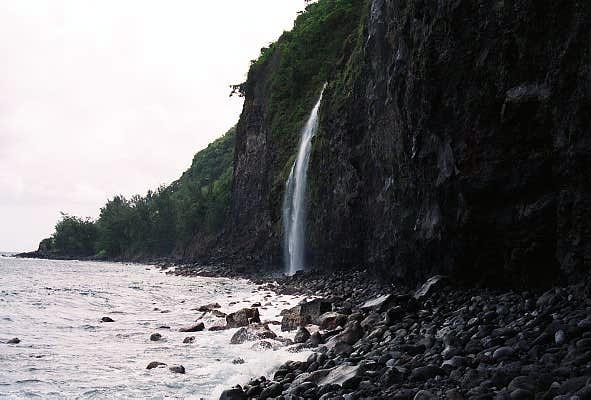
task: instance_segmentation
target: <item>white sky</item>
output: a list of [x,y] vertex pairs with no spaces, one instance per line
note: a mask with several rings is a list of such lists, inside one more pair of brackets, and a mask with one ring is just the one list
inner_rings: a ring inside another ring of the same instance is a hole
[[227,0],[223,1],[177,0],[0,0],[0,251],[20,251],[36,249],[39,241],[50,235],[61,211],[80,216],[96,217],[101,206],[113,195],[142,193],[175,179],[188,167],[195,152],[236,124],[243,102],[235,97],[229,98],[229,85],[244,81],[250,60],[258,56],[260,48],[275,40],[283,31],[291,28],[297,12],[305,7],[305,0]]

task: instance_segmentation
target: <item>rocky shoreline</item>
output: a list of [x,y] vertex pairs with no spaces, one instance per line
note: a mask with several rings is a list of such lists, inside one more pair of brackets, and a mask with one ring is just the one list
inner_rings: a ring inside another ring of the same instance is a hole
[[[311,295],[317,298],[283,312],[282,329],[297,329],[295,351],[306,347],[315,351],[305,362],[286,362],[273,376],[256,378],[241,386],[226,390],[220,399],[428,399],[443,398],[451,400],[472,399],[591,399],[591,303],[588,287],[583,284],[552,288],[546,291],[515,291],[456,287],[447,277],[435,276],[415,290],[370,278],[366,271],[324,273],[313,271],[289,277],[263,275],[252,277],[255,282],[278,293]],[[221,266],[209,267],[183,266],[170,273],[185,275],[245,276],[238,271]]]
[[[287,361],[272,376],[258,377],[223,392],[220,399],[447,399],[451,400],[524,399],[591,399],[591,298],[588,283],[553,288],[549,290],[515,290],[461,287],[448,277],[435,276],[416,288],[393,284],[364,270],[323,272],[311,271],[289,276],[263,269],[254,274],[246,266],[179,264],[165,259],[151,262],[169,275],[246,278],[258,285],[261,293],[275,292],[279,295],[303,295],[307,298],[296,306],[282,311],[280,321],[260,320],[257,310],[259,303],[229,314],[222,313],[216,304],[203,305],[197,310],[217,316],[225,323],[206,327],[201,323],[179,329],[184,332],[238,328],[230,343],[254,342],[267,352],[286,345],[293,353],[305,350],[313,351],[306,361]],[[281,330],[295,333],[292,341],[268,328],[272,325],[281,325]],[[180,366],[171,372],[184,373]]]

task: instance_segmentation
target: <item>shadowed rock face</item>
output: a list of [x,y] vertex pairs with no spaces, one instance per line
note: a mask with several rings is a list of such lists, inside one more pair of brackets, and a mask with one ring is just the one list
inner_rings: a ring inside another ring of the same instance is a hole
[[[371,266],[385,277],[419,281],[434,273],[451,274],[466,280],[505,285],[537,285],[554,281],[561,273],[574,279],[590,268],[591,253],[591,201],[591,82],[591,4],[583,2],[519,0],[509,2],[460,0],[439,5],[421,1],[372,0],[357,45],[347,45],[326,90],[309,170],[311,201],[308,217],[309,263],[320,268]],[[247,96],[237,135],[230,247],[237,254],[244,254],[243,261],[259,265],[261,260],[279,267],[280,235],[271,217],[270,172],[279,167],[274,157],[276,144],[270,143],[265,103],[269,87],[267,80],[275,65],[271,61],[254,81],[253,89]]]
[[393,277],[418,280],[432,273],[453,273],[465,279],[515,285],[548,283],[561,271],[572,277],[590,268],[591,243],[580,239],[591,234],[591,189],[589,176],[591,153],[591,38],[591,5],[568,2],[498,1],[473,2],[457,1],[435,7],[429,2],[373,0],[367,22],[361,54],[361,71],[352,84],[347,97],[329,83],[321,119],[321,129],[310,166],[310,180],[317,185],[310,214],[314,265],[323,266],[370,264]]
[[231,243],[223,252],[234,254],[238,257],[243,253],[249,258],[257,258],[268,262],[267,252],[262,249],[268,249],[267,243],[271,228],[270,209],[268,208],[269,182],[272,165],[270,150],[271,144],[267,139],[269,135],[265,101],[270,95],[268,88],[267,79],[271,75],[276,63],[272,62],[261,71],[251,71],[257,78],[251,95],[245,99],[242,113],[237,127],[230,222],[227,240]]

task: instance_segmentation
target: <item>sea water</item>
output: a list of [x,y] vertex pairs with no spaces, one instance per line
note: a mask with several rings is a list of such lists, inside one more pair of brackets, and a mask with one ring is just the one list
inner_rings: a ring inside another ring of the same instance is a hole
[[[159,399],[164,398],[217,399],[222,390],[262,375],[272,375],[273,371],[288,359],[298,360],[305,359],[309,353],[293,353],[273,342],[275,350],[267,350],[253,342],[231,346],[230,339],[236,329],[212,332],[181,333],[178,328],[203,321],[206,327],[223,323],[223,319],[193,310],[204,304],[217,302],[226,313],[261,302],[261,319],[280,321],[279,312],[298,303],[301,298],[276,294],[246,281],[217,278],[183,277],[163,274],[157,267],[137,264],[21,259],[2,256],[0,260],[0,398],[80,398]],[[147,370],[146,365],[152,361],[185,366],[186,374],[174,374],[166,368]],[[162,341],[149,341],[150,333],[162,334]],[[193,344],[182,344],[185,336],[196,336]],[[5,343],[16,336],[22,341],[17,345]],[[116,322],[108,323],[99,322],[104,315],[110,317]],[[237,359],[245,360],[243,364],[232,363]],[[277,326],[271,325],[272,329],[281,334]]]

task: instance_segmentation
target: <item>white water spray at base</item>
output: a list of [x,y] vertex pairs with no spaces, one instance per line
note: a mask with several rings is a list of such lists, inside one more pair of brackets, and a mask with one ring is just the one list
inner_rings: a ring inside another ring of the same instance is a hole
[[305,268],[305,231],[306,209],[307,172],[311,150],[311,142],[317,131],[319,123],[318,115],[324,89],[323,88],[319,98],[312,111],[306,124],[302,130],[300,142],[297,157],[293,165],[288,179],[286,183],[286,188],[283,203],[284,247],[284,252],[286,272],[291,275]]

